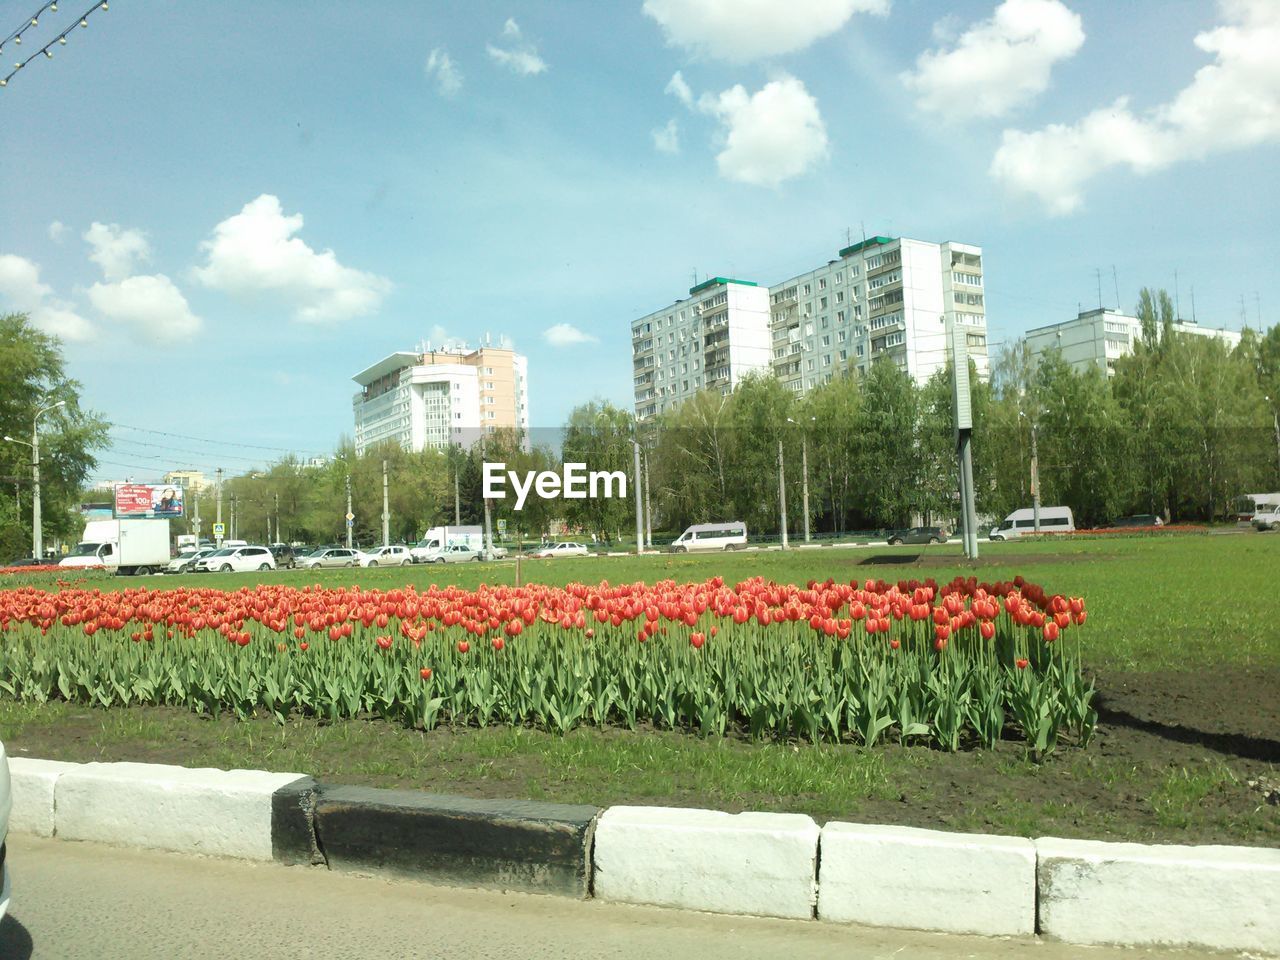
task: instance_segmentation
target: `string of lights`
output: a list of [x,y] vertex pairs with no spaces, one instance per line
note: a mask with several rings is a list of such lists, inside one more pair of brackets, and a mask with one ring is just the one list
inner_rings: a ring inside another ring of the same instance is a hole
[[[33,53],[25,59],[15,62],[13,69],[6,75],[0,78],[0,87],[7,87],[10,80],[33,60],[42,55],[47,59],[52,59],[53,53],[51,48],[56,45],[65,46],[68,38],[76,27],[87,28],[89,17],[100,10],[105,11],[109,8],[107,0],[101,0],[87,10],[75,21],[41,48]],[[37,27],[40,14],[57,11],[57,0],[49,0],[36,14],[28,18],[20,28],[12,33],[0,46],[1,53],[5,45],[11,42],[16,46],[21,45],[23,36],[27,31]]]

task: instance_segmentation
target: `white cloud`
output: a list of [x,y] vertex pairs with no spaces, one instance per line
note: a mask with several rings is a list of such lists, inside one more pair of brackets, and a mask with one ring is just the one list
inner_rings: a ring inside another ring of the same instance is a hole
[[598,338],[579,329],[569,323],[558,323],[544,330],[543,338],[554,347],[566,347],[583,344],[598,342]]
[[375,311],[392,287],[389,279],[341,265],[332,250],[316,251],[295,235],[303,226],[302,214],[286,216],[277,197],[264,193],[215,227],[211,238],[200,245],[208,261],[193,272],[198,281],[211,288],[241,295],[272,293],[287,299],[294,308],[294,318],[304,322],[325,322],[343,320]]
[[110,281],[120,280],[133,273],[135,264],[149,260],[151,251],[147,239],[141,231],[123,228],[116,224],[103,224],[95,221],[83,235],[83,239],[93,248],[89,258],[99,265],[105,278]]
[[53,289],[39,279],[39,268],[34,262],[16,255],[0,254],[0,309],[27,313],[33,326],[42,331],[71,342],[91,339],[94,334],[93,325],[76,313],[70,305],[52,297]]
[[694,100],[691,89],[683,77],[681,72],[677,71],[672,77],[663,92],[675,95],[686,108],[692,108]]
[[678,125],[676,119],[672,119],[663,127],[652,131],[652,136],[655,148],[660,152],[668,154],[677,154],[680,150]]
[[804,173],[826,156],[828,139],[816,100],[810,95],[801,81],[784,73],[751,96],[740,84],[717,96],[704,95],[699,102],[700,109],[717,117],[724,126],[724,148],[717,157],[718,170],[725,179],[756,185],[774,186]]
[[1216,59],[1196,72],[1193,80],[1168,103],[1136,115],[1123,97],[1073,124],[1055,124],[1033,132],[1007,130],[991,165],[991,174],[1015,194],[1036,196],[1052,214],[1067,214],[1082,204],[1084,184],[1111,167],[1127,167],[1139,174],[1157,171],[1185,159],[1202,159],[1215,153],[1280,142],[1280,59],[1274,53],[1280,46],[1280,5],[1273,0],[1219,0],[1225,23],[1195,36],[1195,45]]
[[52,291],[50,287],[39,280],[39,268],[34,262],[19,256],[8,254],[0,254],[0,294],[9,309],[25,312],[35,309]]
[[1003,0],[991,18],[969,27],[956,41],[953,49],[924,51],[918,58],[915,72],[902,74],[903,83],[916,94],[919,108],[957,120],[975,117],[999,117],[1030,101],[1047,88],[1053,64],[1076,55],[1085,39],[1081,18],[1059,0]]
[[662,27],[669,45],[677,45],[714,58],[739,63],[786,54],[806,48],[815,41],[840,30],[855,13],[888,14],[891,0],[645,0],[643,11]]
[[424,71],[428,78],[434,77],[439,93],[444,96],[449,97],[456,95],[462,86],[463,78],[447,52],[442,48],[434,48],[430,53],[424,66]]
[[548,68],[544,60],[539,56],[535,45],[523,41],[521,30],[514,19],[508,19],[504,25],[503,36],[514,45],[509,47],[499,47],[488,43],[485,48],[492,60],[509,68],[518,74],[526,76],[536,75],[545,72]]
[[64,239],[65,235],[69,232],[69,228],[59,220],[53,220],[48,227],[48,235],[52,241],[59,243]]
[[96,309],[109,318],[132,325],[141,333],[160,341],[176,341],[189,338],[200,329],[202,322],[191,310],[184,296],[166,275],[142,275],[129,277],[118,282],[94,284],[88,291],[89,299]]

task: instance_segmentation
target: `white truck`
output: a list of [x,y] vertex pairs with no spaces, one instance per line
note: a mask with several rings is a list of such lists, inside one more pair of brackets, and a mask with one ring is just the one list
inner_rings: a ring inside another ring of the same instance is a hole
[[92,520],[86,524],[82,539],[70,553],[59,562],[59,567],[82,567],[101,566],[120,575],[147,574],[162,570],[170,560],[169,531],[168,519],[138,519]]
[[484,534],[482,526],[441,526],[428,529],[420,541],[410,551],[415,563],[432,562],[436,556],[450,546],[457,545],[465,546],[480,553],[484,548]]

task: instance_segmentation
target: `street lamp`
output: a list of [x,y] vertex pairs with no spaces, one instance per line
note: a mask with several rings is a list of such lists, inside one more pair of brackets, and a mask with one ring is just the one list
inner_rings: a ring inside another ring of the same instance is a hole
[[781,435],[779,433],[778,447],[779,493],[779,500],[781,547],[784,551],[788,549],[788,538],[785,491],[785,467],[783,443]]
[[631,439],[634,457],[634,470],[633,474],[634,484],[635,513],[637,541],[636,552],[638,556],[643,554],[645,547],[643,505],[642,505],[641,456],[641,445],[636,439]]
[[1040,517],[1040,492],[1038,476],[1037,426],[1035,420],[1027,416],[1025,412],[1020,411],[1018,417],[1028,419],[1031,435],[1031,490],[1033,501],[1033,513],[1034,531],[1037,535],[1041,532]]
[[[804,539],[807,544],[811,541],[808,477],[807,458],[807,436],[802,427],[802,498],[804,518]],[[794,425],[801,426],[793,418],[787,418],[787,422]],[[816,422],[816,417],[809,417],[810,422]]]
[[32,450],[33,494],[32,514],[33,534],[33,559],[43,560],[40,468],[38,424],[40,416],[52,410],[66,405],[66,400],[61,400],[40,409],[33,418],[32,439],[31,443],[8,436],[3,437],[6,441],[20,443],[29,446]]
[[[1277,464],[1279,470],[1280,468],[1280,411],[1273,405],[1273,421],[1276,439],[1277,453]],[[1272,398],[1264,395],[1264,399],[1269,403],[1273,403]]]

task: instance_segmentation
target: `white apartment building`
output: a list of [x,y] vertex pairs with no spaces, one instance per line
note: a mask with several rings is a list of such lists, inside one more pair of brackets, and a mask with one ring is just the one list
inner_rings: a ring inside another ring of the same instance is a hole
[[636,418],[645,419],[670,409],[705,388],[713,388],[727,394],[749,373],[770,369],[769,290],[750,281],[716,276],[689,289],[689,297],[632,322],[633,368]]
[[396,352],[352,377],[362,388],[353,398],[356,455],[360,455],[371,446],[391,439],[411,451],[458,445],[469,446],[484,434],[500,428],[517,428],[527,433],[529,427],[527,358],[509,349],[485,346],[474,349],[462,345],[439,349],[424,348],[416,352]]
[[865,374],[872,362],[894,362],[921,385],[946,364],[946,319],[967,327],[969,349],[981,379],[989,375],[982,254],[980,247],[951,242],[939,244],[905,238],[875,236],[842,249],[835,260],[770,288],[773,371],[788,388],[802,394],[848,369]]
[[[1137,318],[1111,309],[1101,308],[1080,312],[1075,319],[1028,330],[1025,339],[1034,360],[1038,361],[1050,349],[1060,349],[1064,361],[1081,373],[1093,367],[1102,370],[1108,377],[1113,376],[1116,360],[1133,352],[1135,343],[1142,337],[1141,323]],[[1172,326],[1177,333],[1211,337],[1221,340],[1229,350],[1239,344],[1242,335],[1236,331],[1203,327],[1194,322],[1182,320]]]

